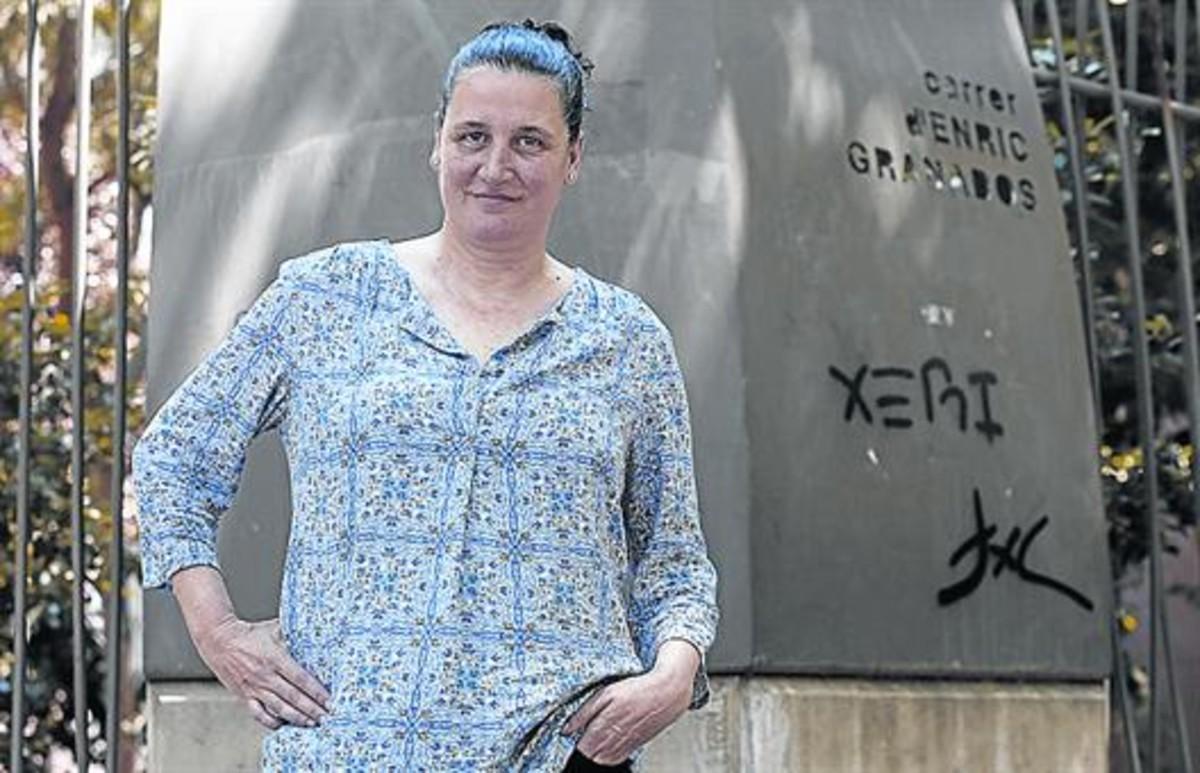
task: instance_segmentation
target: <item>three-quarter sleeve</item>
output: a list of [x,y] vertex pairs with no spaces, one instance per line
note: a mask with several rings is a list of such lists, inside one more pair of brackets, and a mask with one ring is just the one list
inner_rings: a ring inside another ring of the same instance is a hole
[[217,528],[219,516],[231,505],[238,489],[248,446],[254,437],[279,425],[287,414],[289,360],[283,342],[294,285],[281,273],[237,320],[233,328],[212,352],[194,369],[155,414],[132,451],[132,475],[138,506],[143,582],[146,587],[165,586],[173,573],[193,565],[217,566]]
[[631,339],[632,374],[629,386],[637,409],[627,458],[624,509],[631,564],[630,623],[641,661],[650,668],[662,643],[670,639],[682,639],[692,644],[702,657],[693,688],[691,708],[698,708],[707,702],[709,689],[703,656],[715,637],[718,612],[716,601],[716,572],[709,558],[699,519],[688,403],[683,379],[669,331],[647,306]]

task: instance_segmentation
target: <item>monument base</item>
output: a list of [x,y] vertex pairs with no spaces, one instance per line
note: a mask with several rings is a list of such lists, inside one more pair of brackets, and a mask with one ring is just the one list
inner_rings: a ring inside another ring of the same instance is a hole
[[[775,677],[714,677],[712,699],[703,710],[691,712],[651,745],[643,758],[643,773],[710,772],[786,773],[794,772],[901,773],[1040,771],[1094,773],[1108,768],[1109,709],[1107,684],[1100,682],[1082,684],[912,681]],[[216,682],[152,682],[149,687],[149,769],[165,771],[256,771],[261,731],[244,708]]]

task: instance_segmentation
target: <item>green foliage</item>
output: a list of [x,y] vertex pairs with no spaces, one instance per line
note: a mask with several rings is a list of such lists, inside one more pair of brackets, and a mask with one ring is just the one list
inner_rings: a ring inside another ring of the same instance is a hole
[[[1111,566],[1117,593],[1117,618],[1130,690],[1137,704],[1132,718],[1144,759],[1149,745],[1147,715],[1150,698],[1146,663],[1133,652],[1148,650],[1143,620],[1150,612],[1143,600],[1150,544],[1150,514],[1143,440],[1149,433],[1157,466],[1158,529],[1166,555],[1197,549],[1197,502],[1192,473],[1197,441],[1188,414],[1188,385],[1184,330],[1197,324],[1184,313],[1184,297],[1196,298],[1196,281],[1184,282],[1180,266],[1185,257],[1195,275],[1198,244],[1191,242],[1191,255],[1183,255],[1179,229],[1200,221],[1200,200],[1194,184],[1200,169],[1200,147],[1187,123],[1179,123],[1181,174],[1187,196],[1185,222],[1178,225],[1174,214],[1172,180],[1161,109],[1128,109],[1129,160],[1135,175],[1145,318],[1136,315],[1126,219],[1132,214],[1123,194],[1121,154],[1110,97],[1075,97],[1089,241],[1088,254],[1081,254],[1075,218],[1080,203],[1073,193],[1069,147],[1057,86],[1042,91],[1043,107],[1076,254],[1074,258],[1081,285],[1084,261],[1091,273],[1091,318],[1083,320],[1094,331],[1100,441],[1097,456],[1108,527]],[[1131,5],[1111,7],[1121,86],[1158,96],[1155,60],[1161,51],[1169,81],[1174,81],[1172,63],[1185,61],[1184,52],[1174,50],[1176,4],[1184,0],[1163,0],[1161,26],[1154,22],[1155,3],[1143,4],[1137,27],[1128,29]],[[1090,32],[1065,40],[1065,67],[1073,74],[1107,86],[1110,76],[1094,4],[1087,2],[1091,10]],[[1140,427],[1134,348],[1134,326],[1141,326],[1148,339],[1154,426]],[[1044,7],[1033,21],[1034,33],[1028,42],[1033,63],[1054,66],[1056,55]],[[1194,10],[1183,42],[1191,52],[1186,76],[1193,92],[1200,79]],[[1075,30],[1076,3],[1062,3],[1060,24],[1067,35]],[[1168,589],[1198,610],[1198,587],[1178,584]],[[1177,739],[1167,739],[1166,769],[1177,770]],[[1130,40],[1138,47],[1136,75],[1127,69],[1125,54]],[[1114,716],[1114,727],[1121,728],[1120,714]],[[1113,759],[1119,763],[1125,752],[1121,749]]]
[[[1135,320],[1126,225],[1128,210],[1122,194],[1121,156],[1109,97],[1077,97],[1077,119],[1082,135],[1080,147],[1090,241],[1088,255],[1075,254],[1076,264],[1087,259],[1092,279],[1092,316],[1088,322],[1095,334],[1100,402],[1101,437],[1098,459],[1109,522],[1114,575],[1120,580],[1138,569],[1147,557],[1146,496],[1134,366],[1134,325],[1142,325],[1148,336],[1155,416],[1153,433],[1165,536],[1173,550],[1185,545],[1196,522],[1190,471],[1194,442],[1187,414],[1187,394],[1182,293],[1195,294],[1195,287],[1185,287],[1180,278],[1180,244],[1172,204],[1171,175],[1159,110],[1131,110],[1129,125],[1131,160],[1137,179],[1137,209],[1147,318]],[[1043,106],[1074,244],[1078,245],[1068,140],[1062,121],[1057,87],[1043,90]],[[1067,39],[1067,69],[1104,85],[1108,78],[1097,19],[1090,34],[1081,40]],[[1141,37],[1137,87],[1144,92],[1156,93],[1153,62],[1153,28],[1144,17],[1139,26]],[[1053,64],[1056,54],[1044,19],[1039,20],[1045,28],[1030,41],[1032,61]],[[1184,142],[1182,173],[1186,181],[1194,181],[1200,166],[1200,145]],[[1124,13],[1114,8],[1114,37],[1124,41]],[[1188,222],[1200,216],[1200,199],[1193,194],[1187,204]],[[1063,28],[1073,29],[1073,3],[1063,6]],[[1173,3],[1167,2],[1163,13],[1168,22],[1174,17]],[[1190,81],[1200,76],[1194,56]],[[1175,56],[1167,40],[1167,60]],[[1191,261],[1195,271],[1195,244]]]
[[[71,617],[70,514],[71,479],[69,439],[72,431],[70,338],[71,324],[64,314],[54,311],[57,289],[51,285],[39,295],[33,329],[33,384],[31,392],[30,509],[27,597],[29,606],[28,721],[25,733],[30,762],[36,766],[45,760],[52,744],[72,745],[68,723],[71,719]],[[105,714],[102,696],[104,629],[100,603],[111,591],[107,555],[115,535],[111,517],[110,484],[112,472],[116,318],[113,293],[98,297],[85,318],[85,387],[84,447],[85,583],[89,688],[89,708],[93,715],[93,737],[99,734]],[[15,513],[20,375],[20,290],[0,298],[0,419],[5,431],[0,436],[0,510]],[[6,623],[0,634],[0,691],[8,695],[13,667],[11,567],[6,560],[0,579],[0,612]],[[129,338],[133,347],[141,340],[145,305],[145,280],[131,281]],[[129,426],[139,426],[144,415],[140,384],[129,383],[125,394]],[[11,520],[5,520],[3,535],[6,556],[12,556],[16,545]],[[0,707],[0,723],[8,724],[8,701]],[[136,571],[136,561],[130,561],[128,571]]]
[[[29,769],[44,769],[54,753],[73,748],[71,544],[71,437],[72,431],[69,297],[73,171],[63,160],[74,131],[75,45],[78,4],[61,0],[40,0],[38,8],[42,47],[38,114],[41,138],[38,253],[35,277],[19,276],[25,229],[25,74],[27,6],[24,2],[0,4],[0,511],[4,516],[0,540],[0,768],[9,758],[14,631],[13,558],[15,553],[22,286],[28,280],[34,285],[33,366],[31,398],[30,499],[26,629],[28,633],[24,751]],[[83,508],[85,527],[85,642],[92,759],[103,759],[105,610],[110,588],[109,550],[118,533],[112,521],[111,485],[114,460],[126,464],[126,454],[114,454],[112,431],[115,404],[116,334],[115,257],[116,221],[116,18],[112,3],[95,7],[95,48],[100,68],[93,80],[87,240],[89,285],[84,325]],[[158,3],[153,0],[131,4],[131,70],[130,239],[136,245],[152,188],[152,146],[155,127]],[[130,276],[128,345],[130,366],[125,402],[128,449],[143,421],[141,363],[147,289],[145,276]],[[137,551],[129,551],[124,568],[126,576],[137,582]],[[122,529],[126,546],[136,547],[136,526],[128,517]],[[136,701],[124,716],[137,729]],[[136,690],[125,673],[125,694]]]

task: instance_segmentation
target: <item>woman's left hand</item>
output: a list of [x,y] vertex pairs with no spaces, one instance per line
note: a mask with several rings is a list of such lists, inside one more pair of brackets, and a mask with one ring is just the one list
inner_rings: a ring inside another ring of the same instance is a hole
[[633,752],[667,727],[685,712],[691,700],[693,679],[699,663],[699,654],[689,643],[679,640],[672,640],[664,643],[660,649],[653,669],[645,674],[626,678],[606,686],[593,695],[571,718],[562,731],[569,735],[585,730],[575,748],[585,756],[600,765],[615,765],[627,760]]

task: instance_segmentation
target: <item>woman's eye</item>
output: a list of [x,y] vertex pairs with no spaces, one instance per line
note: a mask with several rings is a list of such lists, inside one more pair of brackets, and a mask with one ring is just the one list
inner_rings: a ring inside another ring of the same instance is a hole
[[459,141],[465,145],[470,146],[479,146],[485,143],[487,138],[486,133],[481,131],[468,131],[459,135]]
[[535,135],[523,135],[518,137],[517,142],[519,147],[528,150],[535,150],[543,148],[545,144],[541,138]]

